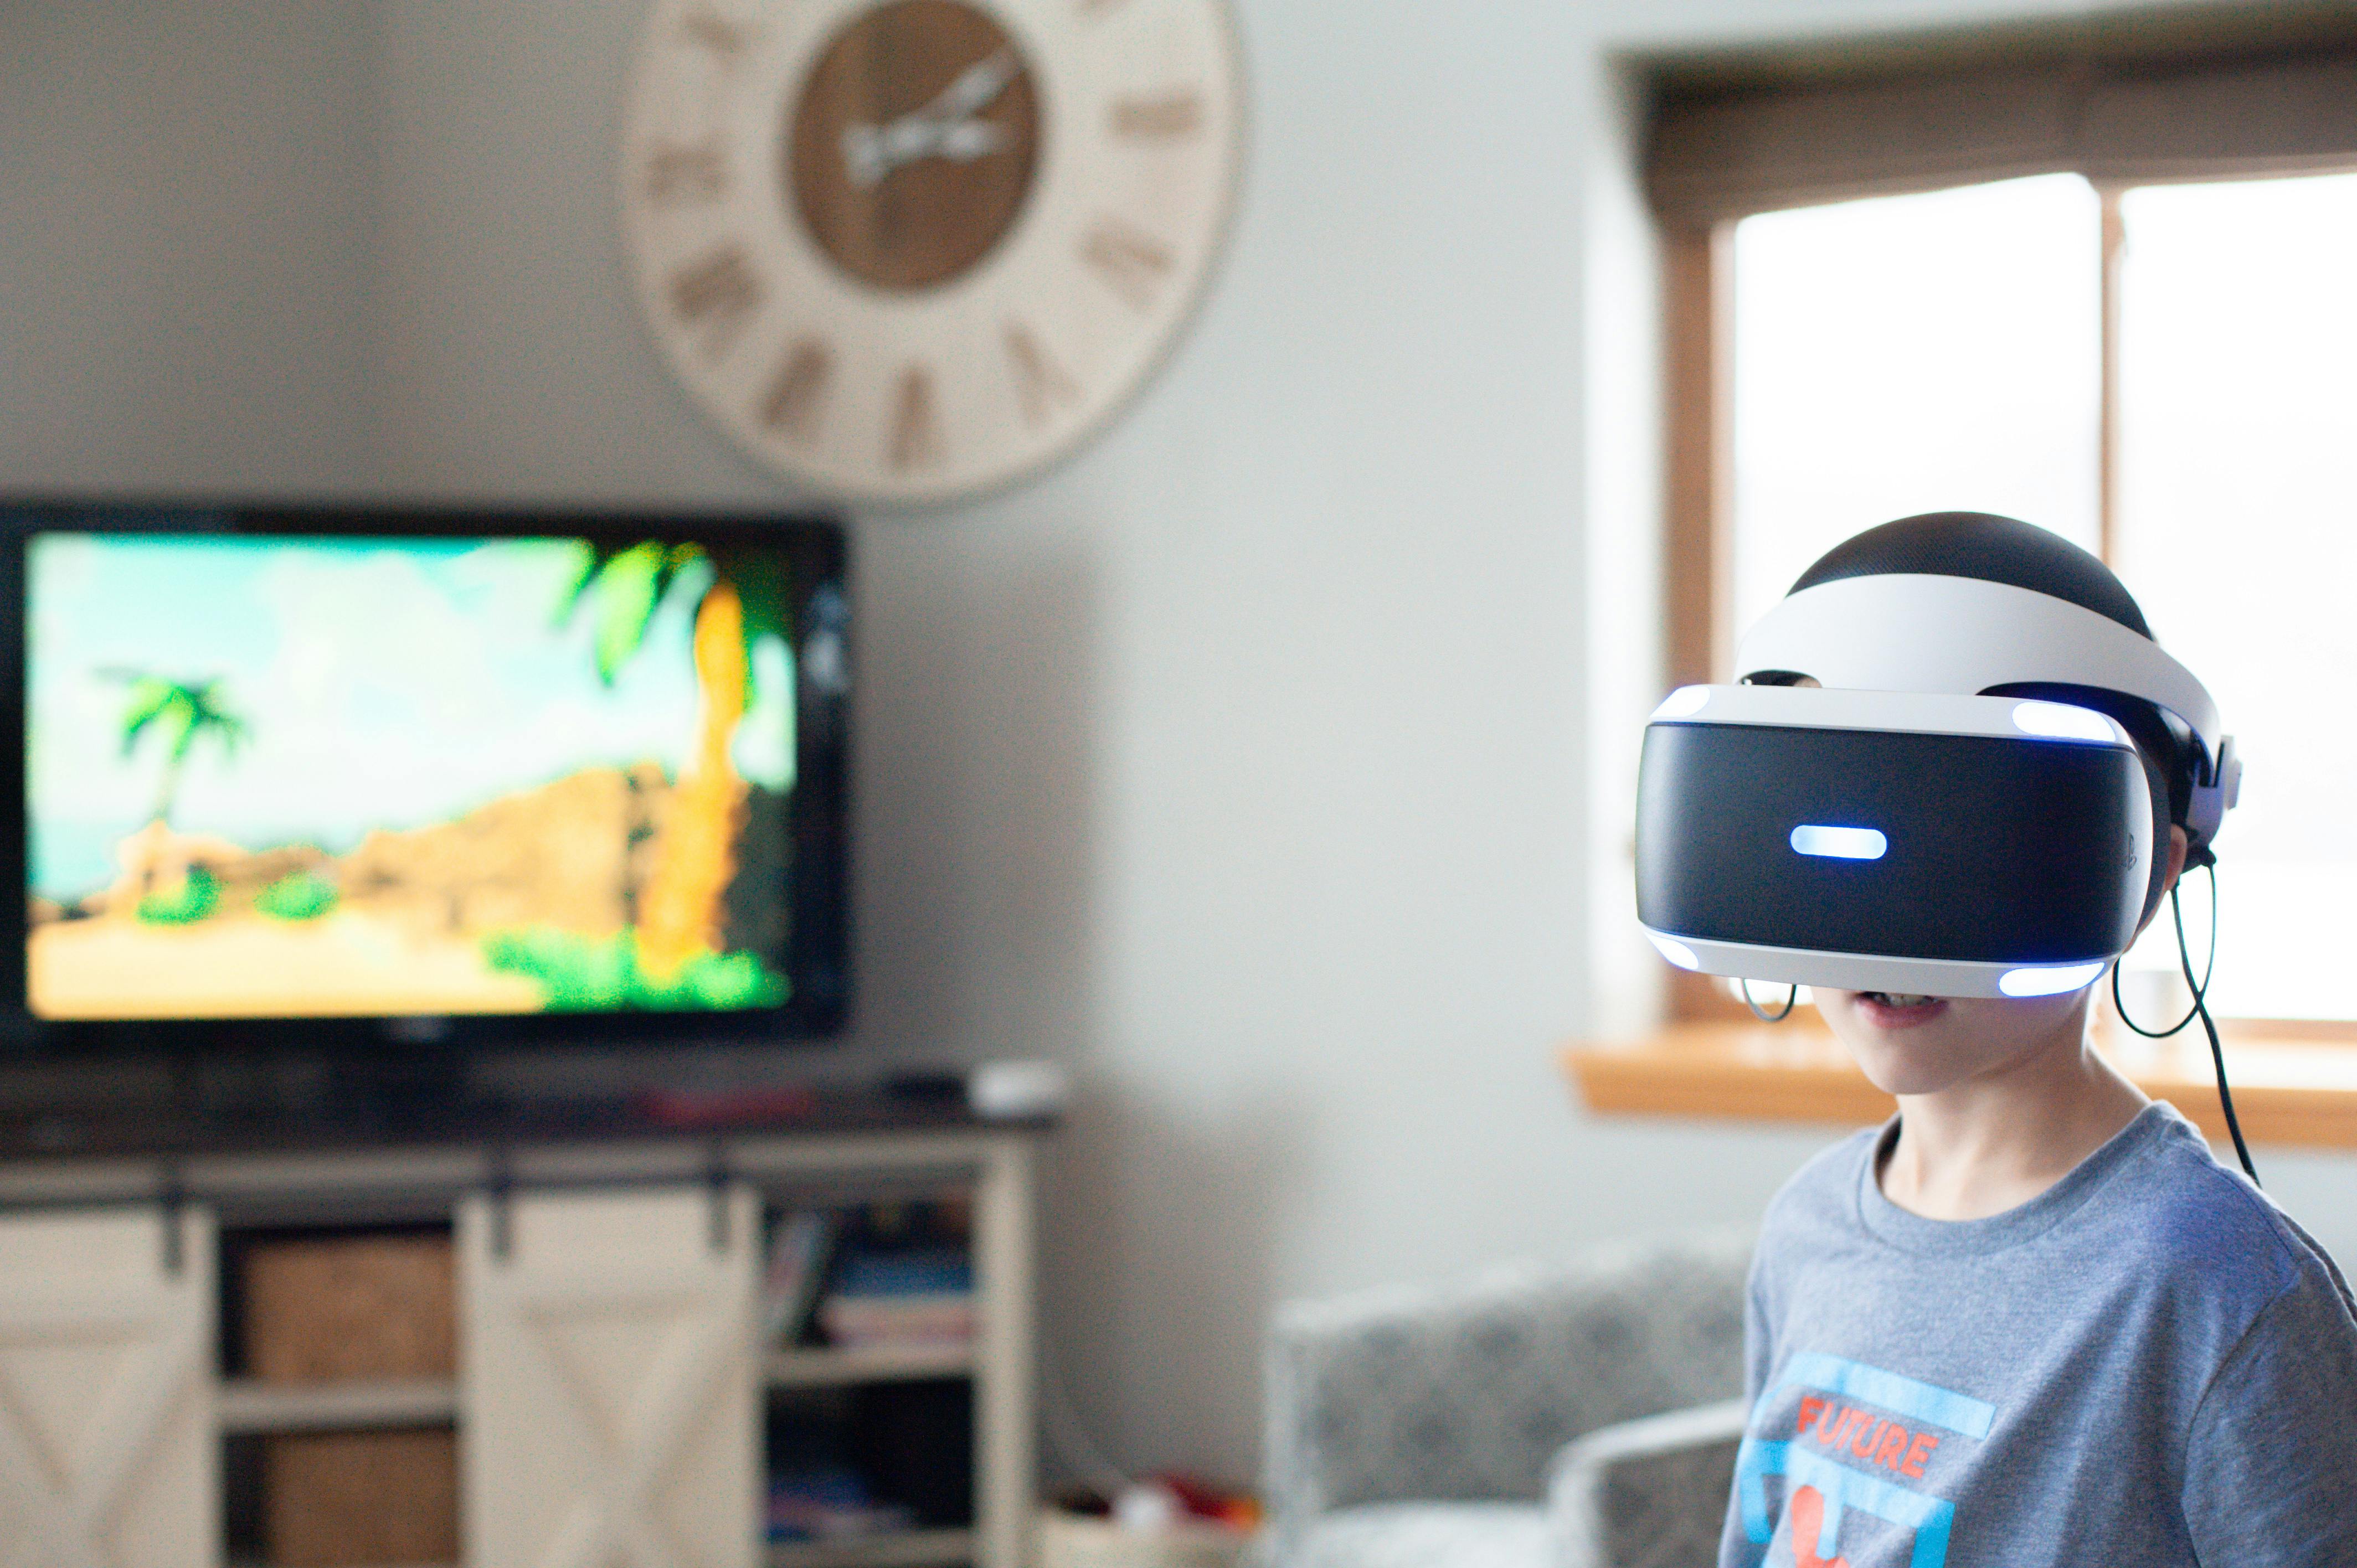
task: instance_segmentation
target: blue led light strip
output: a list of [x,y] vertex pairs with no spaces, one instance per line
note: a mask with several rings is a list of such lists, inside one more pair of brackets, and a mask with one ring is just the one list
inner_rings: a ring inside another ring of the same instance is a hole
[[1794,851],[1804,855],[1856,860],[1872,860],[1883,858],[1889,847],[1885,833],[1874,829],[1803,823],[1791,831],[1790,844]]

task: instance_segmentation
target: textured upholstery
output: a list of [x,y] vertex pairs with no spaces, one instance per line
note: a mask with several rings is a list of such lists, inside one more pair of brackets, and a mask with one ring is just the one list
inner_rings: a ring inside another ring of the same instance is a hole
[[1719,1540],[1749,1408],[1738,1399],[1628,1422],[1592,1434],[1569,1445],[1556,1460],[1547,1498],[1549,1534],[1556,1544],[1551,1568],[1712,1568],[1717,1561]]
[[1540,1506],[1522,1503],[1383,1504],[1341,1509],[1313,1525],[1286,1568],[1538,1568],[1546,1563],[1548,1520]]
[[[1663,1429],[1706,1451],[1696,1455],[1604,1442],[1566,1454],[1567,1443],[1623,1423],[1730,1398],[1741,1388],[1742,1284],[1749,1238],[1717,1234],[1651,1245],[1598,1249],[1563,1267],[1517,1269],[1448,1286],[1380,1291],[1281,1308],[1269,1334],[1265,1486],[1272,1508],[1271,1554],[1283,1568],[1368,1568],[1411,1563],[1371,1543],[1385,1520],[1428,1533],[1461,1523],[1501,1552],[1526,1528],[1542,1542],[1572,1529],[1587,1532],[1518,1563],[1681,1563],[1676,1543],[1706,1526],[1713,1550],[1728,1485],[1707,1425]],[[1429,1504],[1526,1504],[1519,1513],[1435,1511]],[[1643,1554],[1657,1541],[1668,1555]]]

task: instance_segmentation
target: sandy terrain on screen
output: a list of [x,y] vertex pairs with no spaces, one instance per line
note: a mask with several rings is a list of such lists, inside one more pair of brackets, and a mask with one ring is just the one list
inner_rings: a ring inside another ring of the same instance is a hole
[[46,924],[31,932],[28,947],[28,1001],[35,1015],[49,1020],[504,1014],[539,1012],[545,1005],[541,988],[529,979],[491,971],[474,940],[422,941],[393,923],[360,912],[342,911],[296,926],[257,916],[221,918],[184,929],[158,929],[124,918]]

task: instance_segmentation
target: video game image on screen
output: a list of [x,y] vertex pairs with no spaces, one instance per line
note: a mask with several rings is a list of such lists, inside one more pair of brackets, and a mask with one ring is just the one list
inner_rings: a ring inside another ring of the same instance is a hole
[[388,1016],[773,1007],[784,1000],[789,841],[780,802],[795,783],[794,682],[782,553],[651,540],[266,537],[53,532],[31,539],[27,556],[27,997],[34,1015],[53,1020]]

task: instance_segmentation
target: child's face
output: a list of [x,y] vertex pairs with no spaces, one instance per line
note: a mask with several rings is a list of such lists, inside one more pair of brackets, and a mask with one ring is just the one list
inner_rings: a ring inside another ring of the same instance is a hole
[[[2005,1069],[2058,1043],[2075,1046],[2084,1033],[2092,989],[2037,998],[1931,998],[1816,989],[1813,993],[1820,1015],[1877,1086],[1893,1095],[1928,1095]],[[2183,829],[2172,825],[2167,882],[2172,886],[2182,868],[2188,843]]]
[[1815,990],[1816,1008],[1874,1084],[1893,1096],[1936,1093],[1975,1078],[2002,1071],[2058,1043],[2076,1042],[2083,1034],[2090,993],[2086,989],[2061,995],[2032,998],[1892,998],[1882,993]]

